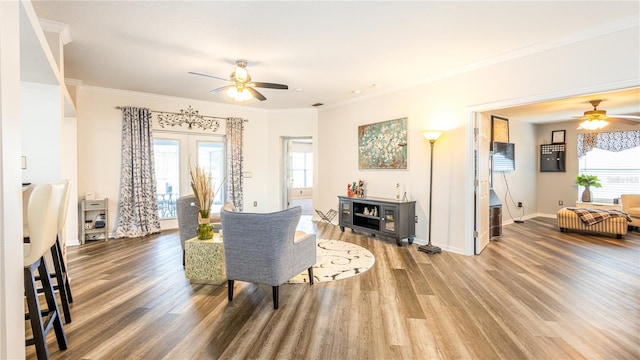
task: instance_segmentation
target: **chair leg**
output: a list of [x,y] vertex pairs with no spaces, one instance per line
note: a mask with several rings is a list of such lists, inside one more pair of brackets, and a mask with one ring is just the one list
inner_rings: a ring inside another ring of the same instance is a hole
[[58,253],[63,274],[64,274],[64,284],[66,289],[66,293],[68,300],[69,303],[73,303],[73,299],[70,287],[69,279],[64,258],[62,247],[59,241],[59,239],[57,236],[56,242]]
[[308,269],[308,273],[310,285],[313,285],[314,281],[313,272],[313,267],[309,267]]
[[274,309],[278,309],[279,303],[279,286],[273,286],[272,289],[273,299],[273,303]]
[[39,299],[37,293],[36,281],[34,273],[35,269],[39,264],[42,258],[32,265],[24,268],[24,280],[25,294],[28,306],[29,319],[30,321],[33,335],[33,339],[27,340],[26,345],[35,345],[37,357],[39,359],[48,359],[49,357],[48,348],[42,320],[42,316],[40,309]]
[[[53,327],[55,332],[59,350],[67,350],[67,341],[63,326],[54,291],[50,278],[46,263],[43,258],[38,268],[39,274],[41,278],[41,282],[43,287],[48,309],[48,313],[50,314],[50,321],[53,321]],[[45,342],[46,340],[46,333],[45,335]]]
[[234,285],[234,280],[228,280],[228,300],[230,303],[233,299]]
[[66,274],[64,271],[62,264],[63,260],[60,256],[61,252],[58,240],[54,244],[51,249],[51,253],[53,261],[55,272],[55,276],[57,284],[57,288],[59,292],[64,315],[65,323],[71,323],[71,317],[69,305],[69,300],[67,294],[67,287],[65,283]]

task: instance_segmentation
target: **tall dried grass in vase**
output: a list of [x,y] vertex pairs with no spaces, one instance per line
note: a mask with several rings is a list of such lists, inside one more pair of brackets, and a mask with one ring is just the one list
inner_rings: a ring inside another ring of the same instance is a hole
[[209,239],[213,238],[213,225],[210,224],[210,210],[214,199],[222,184],[214,192],[211,175],[202,168],[196,165],[190,167],[191,186],[194,194],[199,204],[199,217],[198,222],[199,224],[197,234],[198,239]]

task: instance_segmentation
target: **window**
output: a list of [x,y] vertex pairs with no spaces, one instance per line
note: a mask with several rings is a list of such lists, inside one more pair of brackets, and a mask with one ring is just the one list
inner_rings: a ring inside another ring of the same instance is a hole
[[177,217],[176,201],[179,196],[191,194],[192,190],[190,186],[189,167],[194,160],[202,167],[211,173],[214,191],[218,191],[211,209],[212,213],[218,213],[223,204],[224,198],[224,187],[220,188],[225,176],[225,150],[224,137],[215,135],[203,136],[161,132],[163,133],[154,133],[154,152],[158,205],[158,215],[161,220],[172,219]]
[[292,188],[300,188],[313,187],[313,154],[310,152],[291,152],[291,157],[290,162],[293,182],[292,183]]
[[[578,155],[583,154],[578,158],[579,174],[597,175],[602,187],[600,188],[590,188],[595,202],[611,202],[615,198],[619,198],[622,194],[635,193],[640,193],[640,155],[640,131],[634,130],[632,131],[624,131],[594,134],[578,134]],[[579,194],[585,189],[580,186]]]

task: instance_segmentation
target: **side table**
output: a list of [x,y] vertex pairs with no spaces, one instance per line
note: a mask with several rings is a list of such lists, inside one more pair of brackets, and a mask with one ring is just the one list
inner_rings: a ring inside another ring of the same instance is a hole
[[215,234],[213,239],[205,240],[200,240],[196,238],[189,239],[185,243],[185,274],[191,283],[220,285],[226,282],[226,276],[223,244],[218,234]]

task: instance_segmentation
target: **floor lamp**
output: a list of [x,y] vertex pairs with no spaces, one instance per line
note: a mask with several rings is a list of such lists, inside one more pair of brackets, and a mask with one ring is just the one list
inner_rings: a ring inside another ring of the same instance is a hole
[[443,131],[426,131],[422,133],[426,139],[429,140],[431,148],[430,151],[430,179],[429,186],[430,184],[429,193],[429,210],[428,233],[428,242],[426,245],[422,245],[418,247],[419,251],[431,254],[441,253],[442,252],[441,248],[436,246],[432,245],[431,240],[432,209],[433,166],[433,159],[434,145],[436,141],[441,135]]

